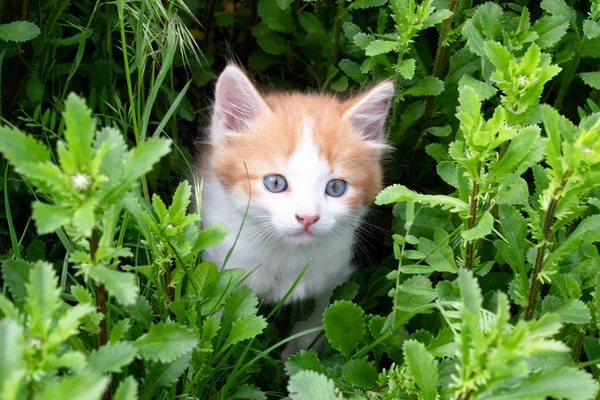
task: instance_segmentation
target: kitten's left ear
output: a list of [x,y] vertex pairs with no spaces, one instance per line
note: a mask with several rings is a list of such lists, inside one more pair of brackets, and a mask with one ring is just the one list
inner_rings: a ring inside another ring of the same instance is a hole
[[383,143],[384,141],[383,127],[390,107],[390,101],[394,94],[394,83],[389,80],[381,83],[366,93],[360,96],[356,99],[350,101],[351,106],[346,112],[343,117],[344,120],[349,120],[354,128],[361,136],[365,140]]

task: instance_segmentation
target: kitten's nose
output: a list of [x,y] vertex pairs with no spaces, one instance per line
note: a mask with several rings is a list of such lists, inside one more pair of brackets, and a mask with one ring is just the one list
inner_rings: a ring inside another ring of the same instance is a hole
[[319,216],[317,215],[295,215],[296,218],[298,222],[299,222],[303,225],[305,229],[309,229],[308,228],[319,220]]

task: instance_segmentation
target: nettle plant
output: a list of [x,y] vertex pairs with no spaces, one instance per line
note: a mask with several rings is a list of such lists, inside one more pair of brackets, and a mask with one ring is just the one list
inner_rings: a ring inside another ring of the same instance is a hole
[[[238,348],[241,342],[258,336],[267,326],[265,318],[257,315],[258,298],[246,287],[235,288],[243,279],[245,271],[232,269],[220,272],[215,264],[200,262],[198,258],[204,248],[219,242],[228,233],[223,226],[212,226],[200,231],[199,214],[188,212],[192,191],[188,182],[180,184],[169,207],[155,194],[150,203],[139,193],[137,182],[170,150],[170,140],[150,139],[128,151],[122,133],[113,128],[96,129],[95,120],[81,98],[70,94],[65,106],[63,140],[57,141],[55,157],[45,145],[15,128],[0,127],[0,152],[29,183],[36,187],[39,200],[33,203],[33,216],[39,234],[56,232],[64,241],[68,253],[62,268],[60,286],[53,265],[42,261],[33,264],[19,260],[5,260],[2,265],[2,274],[8,293],[0,294],[0,309],[4,316],[0,324],[1,347],[4,356],[0,365],[0,396],[4,399],[39,398],[43,399],[72,398],[100,399],[106,393],[113,393],[116,399],[139,398],[147,399],[168,395],[190,394],[195,396],[234,395],[239,391],[245,395],[264,396],[256,386],[230,383],[220,390],[216,384],[226,363],[235,363],[238,382],[246,375],[242,372],[267,353],[241,366],[250,344],[242,352]],[[134,254],[124,243],[131,215],[137,223],[136,230],[143,238]],[[133,257],[133,266],[124,261]],[[221,319],[214,315],[221,310]]]

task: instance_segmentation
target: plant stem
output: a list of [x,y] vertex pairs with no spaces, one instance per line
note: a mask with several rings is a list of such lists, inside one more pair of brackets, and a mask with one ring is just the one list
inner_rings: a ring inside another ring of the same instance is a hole
[[[100,331],[97,337],[97,348],[99,348],[108,342],[108,335],[106,305],[106,294],[104,285],[100,284],[95,287],[96,303],[97,312],[101,313],[104,317],[100,323]],[[98,249],[98,235],[96,230],[93,230],[91,236],[88,240],[90,248],[90,256],[93,264],[96,264],[96,253]]]
[[[479,192],[479,184],[476,180],[479,178],[481,167],[481,161],[479,161],[477,167],[477,175],[473,181],[473,185],[471,194],[470,199],[470,207],[469,216],[467,222],[467,228],[470,229],[474,228],[476,225],[477,211],[477,207],[478,203],[477,196]],[[469,270],[472,269],[474,251],[475,247],[475,241],[467,241],[465,248],[465,258],[464,267]]]
[[[450,30],[451,30],[454,13],[460,0],[448,0],[448,8],[453,14],[444,21],[441,29],[433,69],[432,76],[440,78],[445,74],[447,68],[448,48],[443,45]],[[428,96],[426,100],[425,111],[423,119],[423,132],[429,127],[435,104],[435,96]],[[419,145],[421,141],[419,140]]]
[[585,362],[579,363],[579,367],[581,368],[584,368],[592,365],[599,364],[600,362],[600,358],[596,358],[596,359]]
[[570,171],[567,170],[563,175],[560,183],[554,190],[552,198],[548,207],[545,212],[543,219],[543,242],[538,248],[536,256],[534,268],[531,276],[529,289],[527,306],[524,315],[524,320],[531,320],[533,317],[539,291],[539,285],[538,276],[542,269],[545,253],[548,247],[549,241],[549,235],[553,220],[554,214],[558,201],[557,197],[560,192],[565,186],[570,175]]
[[344,10],[344,6],[345,0],[337,0],[337,11],[335,19],[334,32],[334,40],[333,49],[332,64],[334,67],[337,66],[339,57],[339,45],[341,25],[342,15]]

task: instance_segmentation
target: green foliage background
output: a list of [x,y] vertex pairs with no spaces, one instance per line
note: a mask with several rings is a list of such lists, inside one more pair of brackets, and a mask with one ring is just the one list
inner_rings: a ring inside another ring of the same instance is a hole
[[[2,258],[0,308],[0,399],[171,399],[178,398],[259,399],[288,397],[294,399],[600,399],[600,295],[600,215],[600,2],[596,0],[491,1],[459,0],[251,0],[247,1],[181,0],[82,1],[74,0],[0,2],[0,190],[0,253]],[[282,363],[278,354],[291,337],[289,326],[307,315],[312,303],[290,306],[264,305],[244,283],[246,272],[202,261],[202,251],[231,234],[221,225],[202,227],[198,209],[201,183],[185,181],[193,175],[194,148],[209,117],[214,80],[229,61],[239,62],[262,88],[353,92],[387,78],[397,84],[386,134],[394,149],[385,165],[389,186],[378,196],[367,234],[356,244],[357,271],[350,281],[337,288],[323,317],[324,349],[302,351]]]

